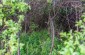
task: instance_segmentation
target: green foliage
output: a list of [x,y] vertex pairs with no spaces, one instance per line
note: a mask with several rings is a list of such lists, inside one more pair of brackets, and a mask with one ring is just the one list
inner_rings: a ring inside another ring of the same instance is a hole
[[[25,16],[23,15],[26,14],[27,11],[31,9],[30,5],[28,5],[22,1],[24,1],[25,0],[20,1],[22,0],[18,1],[20,0],[2,0],[2,2],[4,3],[0,4],[0,27],[6,28],[2,30],[0,34],[0,42],[3,43],[3,46],[0,46],[0,55],[17,55],[17,52],[19,44],[18,42],[19,32],[21,29],[21,23],[24,19]],[[77,23],[76,21],[76,26],[80,27],[80,31],[72,31],[72,30],[67,33],[65,32],[61,32],[60,35],[61,40],[60,40],[55,37],[54,43],[54,47],[51,55],[85,55],[85,51],[84,53],[85,49],[85,14],[83,14],[81,18],[83,19],[81,21],[80,19]],[[28,33],[21,33],[20,38],[20,54],[23,55],[49,55],[51,46],[51,39],[49,35],[47,30],[45,29],[36,31],[35,29],[38,27],[35,23],[31,22],[31,26],[30,27],[32,30],[32,32],[27,34]],[[49,13],[49,9],[47,8],[52,8],[51,4],[52,2],[52,0],[47,0],[49,6],[44,9],[47,9],[46,12],[47,15]],[[60,12],[65,15],[64,13],[67,11],[63,11],[62,13],[62,9]],[[14,19],[18,20],[16,21],[13,20],[13,16],[17,17],[15,18]],[[4,20],[4,24],[3,22]],[[68,12],[69,14],[69,11]]]
[[[22,33],[24,34],[21,35],[21,39],[20,37],[22,43],[25,43],[24,47],[21,51],[21,54],[24,55],[28,54],[31,55],[47,55],[49,51],[51,42],[50,41],[49,36],[47,32],[47,31],[44,30],[39,32],[37,30],[35,33],[35,31],[29,34]],[[27,51],[28,51],[28,52],[27,53]]]
[[52,0],[47,0],[48,3],[52,3]]
[[[51,39],[49,35],[47,30],[45,28],[44,30],[38,31],[34,31],[31,33],[25,34],[27,33],[22,33],[21,37],[20,38],[21,41],[19,42],[24,43],[23,49],[21,51],[21,55],[27,55],[25,54],[34,55],[49,55],[51,46]],[[59,41],[58,40],[55,36],[55,40],[54,44],[55,42],[54,48],[52,52],[52,55],[57,55],[60,53],[57,51],[61,50],[62,45],[63,44]]]
[[61,37],[64,44],[63,45],[62,49],[60,50],[60,54],[65,55],[85,55],[85,51],[84,53],[85,49],[85,24],[84,26],[85,18],[85,14],[82,15],[82,20],[79,20],[76,25],[77,26],[79,26],[81,30],[79,31],[74,31],[73,33],[72,29],[69,33],[63,32],[61,33]]
[[[58,40],[55,36],[54,48],[51,55],[85,55],[85,51],[84,53],[85,49],[85,36],[84,38],[85,34],[85,28],[84,24],[85,20],[85,15],[84,17],[85,14],[82,15],[82,20],[81,20],[77,22],[76,21],[76,26],[79,26],[80,27],[80,31],[72,31],[72,30],[67,33],[65,32],[61,32],[60,35],[61,40]],[[27,33],[22,33],[21,37],[20,38],[20,42],[23,43],[24,43],[24,45],[22,49],[21,50],[21,55],[29,55],[27,54],[32,55],[49,55],[51,46],[51,38],[50,38],[48,33],[46,29],[44,30],[38,31],[34,31],[34,30],[36,26],[35,24],[31,25],[33,26],[33,32],[26,34]]]
[[[22,1],[16,0],[2,0],[2,4],[0,4],[0,22],[1,20],[0,25],[1,26],[4,28],[5,26],[5,30],[2,30],[2,34],[0,36],[1,42],[5,43],[4,44],[2,48],[0,50],[0,55],[4,54],[5,55],[13,55],[15,52],[16,54],[16,52],[18,48],[18,41],[17,37],[19,37],[18,34],[21,29],[21,23],[24,19],[24,14],[29,10],[27,9],[31,7]],[[14,21],[12,16],[14,16],[17,18],[13,18],[19,21],[17,22]],[[20,43],[20,47],[21,47],[24,45]]]
[[38,25],[31,21],[31,23],[30,27],[31,31],[35,31],[38,27]]

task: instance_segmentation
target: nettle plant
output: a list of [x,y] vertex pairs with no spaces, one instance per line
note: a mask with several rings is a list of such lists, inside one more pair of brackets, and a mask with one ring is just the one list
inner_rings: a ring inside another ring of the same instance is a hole
[[60,54],[65,55],[85,55],[85,13],[81,16],[82,20],[78,20],[80,21],[76,22],[76,26],[79,26],[80,30],[81,31],[72,31],[72,30],[68,33],[64,32],[60,33],[63,43],[63,47],[60,51],[59,50]]
[[24,44],[20,43],[19,42],[19,36],[21,28],[21,24],[25,17],[25,13],[26,14],[29,9],[30,11],[30,5],[26,4],[23,0],[18,1],[20,0],[2,0],[2,4],[0,4],[0,29],[1,27],[0,36],[0,42],[1,42],[0,46],[1,44],[0,49],[0,55],[4,55],[2,54],[7,55],[12,55],[17,52],[19,45],[20,44],[20,50],[23,45]]

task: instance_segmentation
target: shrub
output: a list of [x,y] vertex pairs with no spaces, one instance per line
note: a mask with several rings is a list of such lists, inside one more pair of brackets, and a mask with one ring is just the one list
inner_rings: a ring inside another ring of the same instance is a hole
[[80,21],[76,22],[76,26],[79,26],[80,27],[80,31],[72,31],[72,30],[68,33],[64,32],[60,33],[61,35],[62,40],[63,42],[63,46],[61,50],[60,49],[60,54],[65,55],[85,55],[85,51],[84,53],[85,49],[85,25],[84,27],[85,19],[85,14],[82,15],[82,20],[78,20]]
[[2,27],[0,37],[1,40],[0,40],[2,43],[3,44],[0,44],[4,46],[1,46],[0,51],[0,55],[4,55],[2,54],[7,55],[12,55],[18,51],[16,50],[20,49],[17,47],[22,46],[20,47],[24,46],[20,43],[19,42],[19,35],[21,28],[21,23],[24,19],[24,15],[27,11],[29,7],[27,4],[22,1],[16,0],[2,0],[2,4],[0,4],[0,19],[1,23],[0,21],[0,27]]

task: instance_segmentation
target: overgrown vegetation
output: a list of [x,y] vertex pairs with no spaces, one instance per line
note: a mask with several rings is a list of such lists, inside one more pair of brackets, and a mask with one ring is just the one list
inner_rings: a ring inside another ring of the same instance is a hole
[[[55,1],[51,0],[41,1],[35,0],[35,2],[32,0],[33,4],[29,1],[29,4],[25,3],[24,0],[2,0],[1,4],[0,5],[0,55],[85,55],[85,23],[85,12],[84,14],[83,12],[81,16],[81,2],[79,1],[78,1],[79,3],[74,4],[76,2],[74,1],[68,2],[66,1]],[[40,3],[42,6],[44,7],[40,7]],[[59,2],[61,4],[56,4]],[[72,4],[73,5],[68,5],[68,4]],[[55,3],[56,5],[54,7]],[[23,22],[24,20],[24,24]],[[75,30],[74,28],[75,26]],[[80,7],[79,6],[80,4]],[[76,7],[78,8],[75,8]],[[28,28],[30,29],[27,29]],[[23,32],[24,31],[26,32]]]
[[[12,55],[17,52],[17,51],[19,48],[20,45],[21,47],[24,46],[20,43],[19,42],[19,36],[21,29],[21,23],[24,19],[24,15],[27,11],[28,9],[28,5],[25,3],[21,1],[13,0],[2,0],[2,4],[0,4],[1,5],[0,8],[0,17],[1,23],[0,21],[1,25],[1,33],[0,37],[1,41],[0,39],[1,44],[0,55]],[[19,52],[18,53],[19,55]]]
[[[85,28],[84,24],[85,20],[85,14],[83,14],[82,19],[83,20],[78,21],[76,25],[78,25],[79,26],[81,30],[79,32],[77,31],[72,31],[72,30],[67,33],[68,32],[61,32],[60,35],[61,39],[59,41],[55,36],[54,48],[51,55],[85,55],[85,51],[84,53],[85,49],[85,36],[84,38],[85,34],[85,30],[84,32]],[[24,47],[21,51],[22,55],[27,55],[25,54],[34,55],[49,55],[50,51],[51,43],[51,39],[47,31],[48,30],[44,30],[42,31],[35,31],[31,33],[25,34],[24,32],[21,36],[21,42],[26,44],[24,46]]]

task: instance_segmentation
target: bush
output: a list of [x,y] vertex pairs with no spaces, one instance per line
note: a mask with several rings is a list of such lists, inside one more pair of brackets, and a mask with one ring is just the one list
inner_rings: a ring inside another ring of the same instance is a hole
[[[82,20],[81,20],[77,22],[76,21],[76,26],[79,26],[80,27],[80,31],[74,31],[70,30],[67,34],[67,32],[61,32],[60,34],[61,40],[58,40],[55,36],[54,48],[51,55],[85,55],[85,51],[84,53],[85,49],[85,36],[84,38],[85,34],[85,28],[84,24],[85,20],[85,14],[83,15],[82,16]],[[31,33],[27,33],[29,34],[23,33],[21,36],[21,42],[24,43],[25,43],[25,44],[22,50],[21,49],[21,54],[24,55],[28,54],[31,55],[49,55],[51,46],[51,39],[49,35],[47,30],[46,29],[44,30],[38,31],[34,31]]]
[[2,42],[1,46],[2,45],[0,49],[0,55],[12,55],[17,52],[20,43],[21,48],[23,46],[20,42],[19,44],[18,36],[19,38],[19,32],[21,29],[21,23],[24,19],[24,15],[27,11],[29,7],[27,4],[22,1],[16,0],[2,0],[2,4],[0,4],[0,19],[1,23],[0,21],[0,27],[2,27],[0,35],[0,39],[2,39],[0,41]]
[[80,27],[80,31],[72,31],[72,30],[68,33],[64,32],[60,33],[61,35],[61,36],[63,43],[62,49],[60,50],[60,54],[65,55],[85,55],[85,51],[84,53],[85,49],[85,25],[84,27],[85,19],[85,14],[82,15],[82,20],[80,20],[76,23],[77,24],[75,25]]

